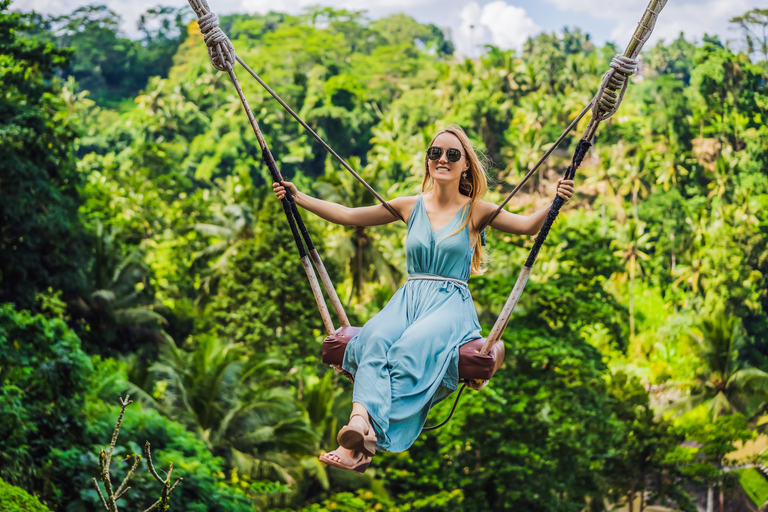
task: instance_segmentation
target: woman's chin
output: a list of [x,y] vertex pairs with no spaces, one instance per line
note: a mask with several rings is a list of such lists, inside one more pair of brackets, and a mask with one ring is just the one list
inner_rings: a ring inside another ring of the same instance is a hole
[[438,172],[431,175],[433,181],[442,185],[450,184],[454,182],[458,183],[459,179],[458,177],[450,175],[451,174]]

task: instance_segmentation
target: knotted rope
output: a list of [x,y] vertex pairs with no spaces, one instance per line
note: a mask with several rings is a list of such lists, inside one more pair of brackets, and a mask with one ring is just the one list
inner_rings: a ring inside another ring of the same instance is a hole
[[[636,73],[638,64],[637,56],[652,32],[659,13],[666,4],[668,0],[651,0],[623,55],[616,55],[611,63],[611,68],[604,76],[599,89],[592,102],[592,117],[575,151],[572,161],[565,174],[565,179],[573,179],[578,169],[591,145],[595,133],[600,123],[614,114],[620,105],[627,87],[629,76]],[[556,219],[563,204],[563,199],[557,195],[554,200],[515,285],[488,337],[480,352],[484,354],[489,353],[492,346],[502,335],[525,287],[540,249],[546,238],[552,225]],[[518,186],[513,192],[520,190]],[[493,215],[498,214],[498,209]]]
[[[218,70],[227,72],[237,92],[262,151],[262,158],[274,182],[281,182],[283,178],[272,154],[245,97],[234,70],[235,63],[240,61],[229,38],[220,27],[218,17],[210,8],[205,0],[188,0],[190,5],[198,16],[198,24],[205,41],[211,63]],[[312,267],[313,262],[325,288],[343,326],[349,326],[348,319],[325,267],[313,243],[290,191],[288,189],[281,202],[316,302],[328,334],[332,334],[335,330],[317,278]]]
[[638,69],[638,59],[617,54],[613,59],[610,65],[610,69],[604,74],[600,87],[596,95],[592,110],[593,114],[593,119],[598,119],[602,122],[614,115],[621,103],[629,83],[628,78],[636,73]]
[[484,231],[493,221],[506,205],[558,146],[588,111],[592,109],[592,117],[583,138],[590,141],[595,133],[600,122],[609,118],[616,112],[622,101],[628,84],[628,78],[637,72],[638,62],[637,57],[653,31],[659,14],[669,0],[650,0],[642,19],[639,23],[624,54],[615,56],[610,65],[610,69],[604,76],[599,89],[595,97],[573,121],[540,159],[526,174],[523,178],[491,215],[480,227],[480,231]]
[[[219,20],[217,14],[209,9],[206,3],[200,0],[190,0],[190,4],[196,4],[200,7],[192,7],[198,15],[198,25],[208,48],[209,57],[212,64],[218,70],[227,72],[233,69],[236,62],[236,56],[233,45],[228,37],[219,26]],[[208,11],[208,14],[200,14],[204,11]]]

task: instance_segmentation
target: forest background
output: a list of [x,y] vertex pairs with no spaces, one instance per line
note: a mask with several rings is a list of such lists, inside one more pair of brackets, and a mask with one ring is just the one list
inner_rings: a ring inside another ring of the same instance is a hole
[[[52,511],[93,510],[101,506],[91,478],[99,476],[99,451],[108,444],[119,409],[118,396],[132,395],[111,467],[115,480],[128,474],[128,458],[150,440],[156,464],[185,479],[171,497],[171,510],[597,511],[655,503],[686,511],[713,499],[722,507],[760,506],[768,499],[759,451],[746,459],[728,455],[761,432],[768,412],[768,219],[768,81],[768,11],[757,9],[733,20],[745,37],[730,46],[713,37],[660,41],[647,49],[618,114],[603,124],[577,179],[577,193],[552,231],[506,334],[507,360],[486,390],[465,394],[454,419],[439,431],[422,435],[408,452],[378,456],[362,477],[326,468],[316,458],[330,448],[351,407],[350,384],[319,362],[322,325],[256,142],[226,75],[213,70],[190,9],[152,8],[141,17],[137,41],[121,36],[118,16],[103,6],[89,6],[60,17],[15,13],[1,0],[0,27],[0,476],[15,493],[30,492]],[[486,199],[499,202],[593,96],[617,46],[596,46],[577,28],[531,38],[520,52],[488,47],[479,59],[461,59],[441,30],[400,15],[369,21],[363,13],[317,8],[303,15],[225,16],[221,24],[241,56],[386,198],[420,192],[424,149],[435,132],[450,122],[460,124],[487,158],[494,183]],[[304,215],[354,324],[361,325],[379,310],[406,277],[403,225],[341,228]],[[353,207],[375,202],[255,84],[241,77],[249,102],[284,175],[304,191]],[[533,240],[489,231],[490,270],[469,282],[484,332],[489,331]],[[549,201],[579,136],[571,136],[509,206],[511,211],[527,213]],[[119,503],[123,510],[144,510],[158,498],[156,485],[142,465]],[[446,416],[449,404],[440,404],[430,421]]]

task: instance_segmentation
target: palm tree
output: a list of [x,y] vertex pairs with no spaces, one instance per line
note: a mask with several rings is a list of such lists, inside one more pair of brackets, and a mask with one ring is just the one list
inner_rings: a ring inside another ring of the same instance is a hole
[[[341,424],[346,423],[346,416],[352,405],[351,396],[343,391],[337,384],[339,373],[327,370],[323,376],[319,377],[313,372],[300,378],[298,399],[305,413],[306,418],[320,441],[318,447],[320,452],[329,451],[337,445],[336,436]],[[317,479],[323,489],[328,490],[330,485],[325,465],[319,462],[318,458],[314,455],[305,457],[302,461],[302,465],[309,475]]]
[[648,196],[650,189],[648,182],[649,174],[648,170],[650,157],[653,155],[646,149],[640,149],[635,157],[635,161],[631,163],[627,162],[624,166],[624,173],[621,177],[618,192],[622,196],[627,196],[629,193],[635,219],[639,221],[638,200],[641,196]]
[[611,245],[616,249],[614,255],[620,257],[624,266],[624,271],[615,273],[613,278],[619,282],[627,281],[629,288],[630,337],[630,341],[634,341],[635,332],[634,295],[635,279],[638,274],[643,275],[643,267],[642,262],[651,260],[646,251],[649,247],[651,235],[645,232],[645,224],[632,219],[623,228],[620,238],[613,241]]
[[[348,227],[343,226],[329,228],[331,233],[328,239],[328,252],[346,267],[347,275],[352,275],[352,285],[349,298],[354,293],[359,304],[363,302],[363,290],[365,282],[382,281],[392,288],[396,288],[400,277],[399,271],[385,256],[375,236],[370,228],[359,226]],[[315,189],[324,199],[342,204],[352,208],[373,205],[373,198],[350,174],[328,170],[315,184]],[[383,182],[381,178],[383,167],[370,165],[361,171],[361,176],[375,188],[381,189]],[[350,164],[360,170],[360,160],[352,157]]]
[[[254,237],[254,223],[255,219],[251,207],[245,203],[229,203],[224,206],[221,213],[213,213],[210,223],[196,223],[191,227],[200,234],[211,239],[212,244],[193,255],[193,261],[197,262],[213,260],[201,282],[200,290],[202,294],[197,298],[198,302],[204,301],[214,294],[219,280],[226,271],[228,258],[237,252],[243,241]],[[232,183],[230,178],[220,186],[220,194],[226,195],[228,189],[227,185]]]
[[[136,248],[124,256],[118,238],[122,228],[114,226],[106,228],[97,220],[95,237],[94,256],[91,266],[91,277],[95,290],[88,298],[77,297],[69,303],[75,313],[89,321],[92,332],[102,337],[99,341],[111,347],[122,334],[134,338],[154,338],[165,334],[161,327],[168,322],[163,316],[154,310],[155,301],[148,287],[149,270],[145,264],[143,251]],[[119,348],[127,348],[125,339]]]
[[700,375],[690,382],[677,384],[691,389],[690,397],[671,406],[677,412],[689,411],[698,407],[705,407],[713,421],[723,414],[742,413],[749,418],[762,409],[768,385],[768,373],[758,369],[745,367],[738,359],[739,350],[744,346],[746,338],[740,318],[728,316],[724,311],[718,311],[710,319],[702,320],[697,327],[689,330],[688,336],[697,348],[704,367]]
[[268,375],[284,362],[269,356],[251,357],[242,343],[231,343],[212,336],[198,337],[194,350],[188,351],[177,346],[171,337],[167,337],[158,361],[150,368],[149,377],[130,369],[131,393],[144,403],[156,408],[169,417],[184,424],[204,442],[213,453],[226,459],[231,467],[253,478],[276,477],[289,484],[295,482],[294,474],[300,467],[300,460],[306,455],[315,455],[318,439],[289,389],[271,385]]

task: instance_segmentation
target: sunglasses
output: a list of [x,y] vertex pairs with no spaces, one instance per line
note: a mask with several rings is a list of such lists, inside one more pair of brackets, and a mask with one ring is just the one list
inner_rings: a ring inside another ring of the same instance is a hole
[[[454,163],[459,161],[463,155],[459,149],[454,148],[450,148],[445,151],[447,160],[450,162]],[[437,161],[441,157],[443,153],[443,149],[439,147],[433,146],[427,150],[427,157],[433,161]]]

